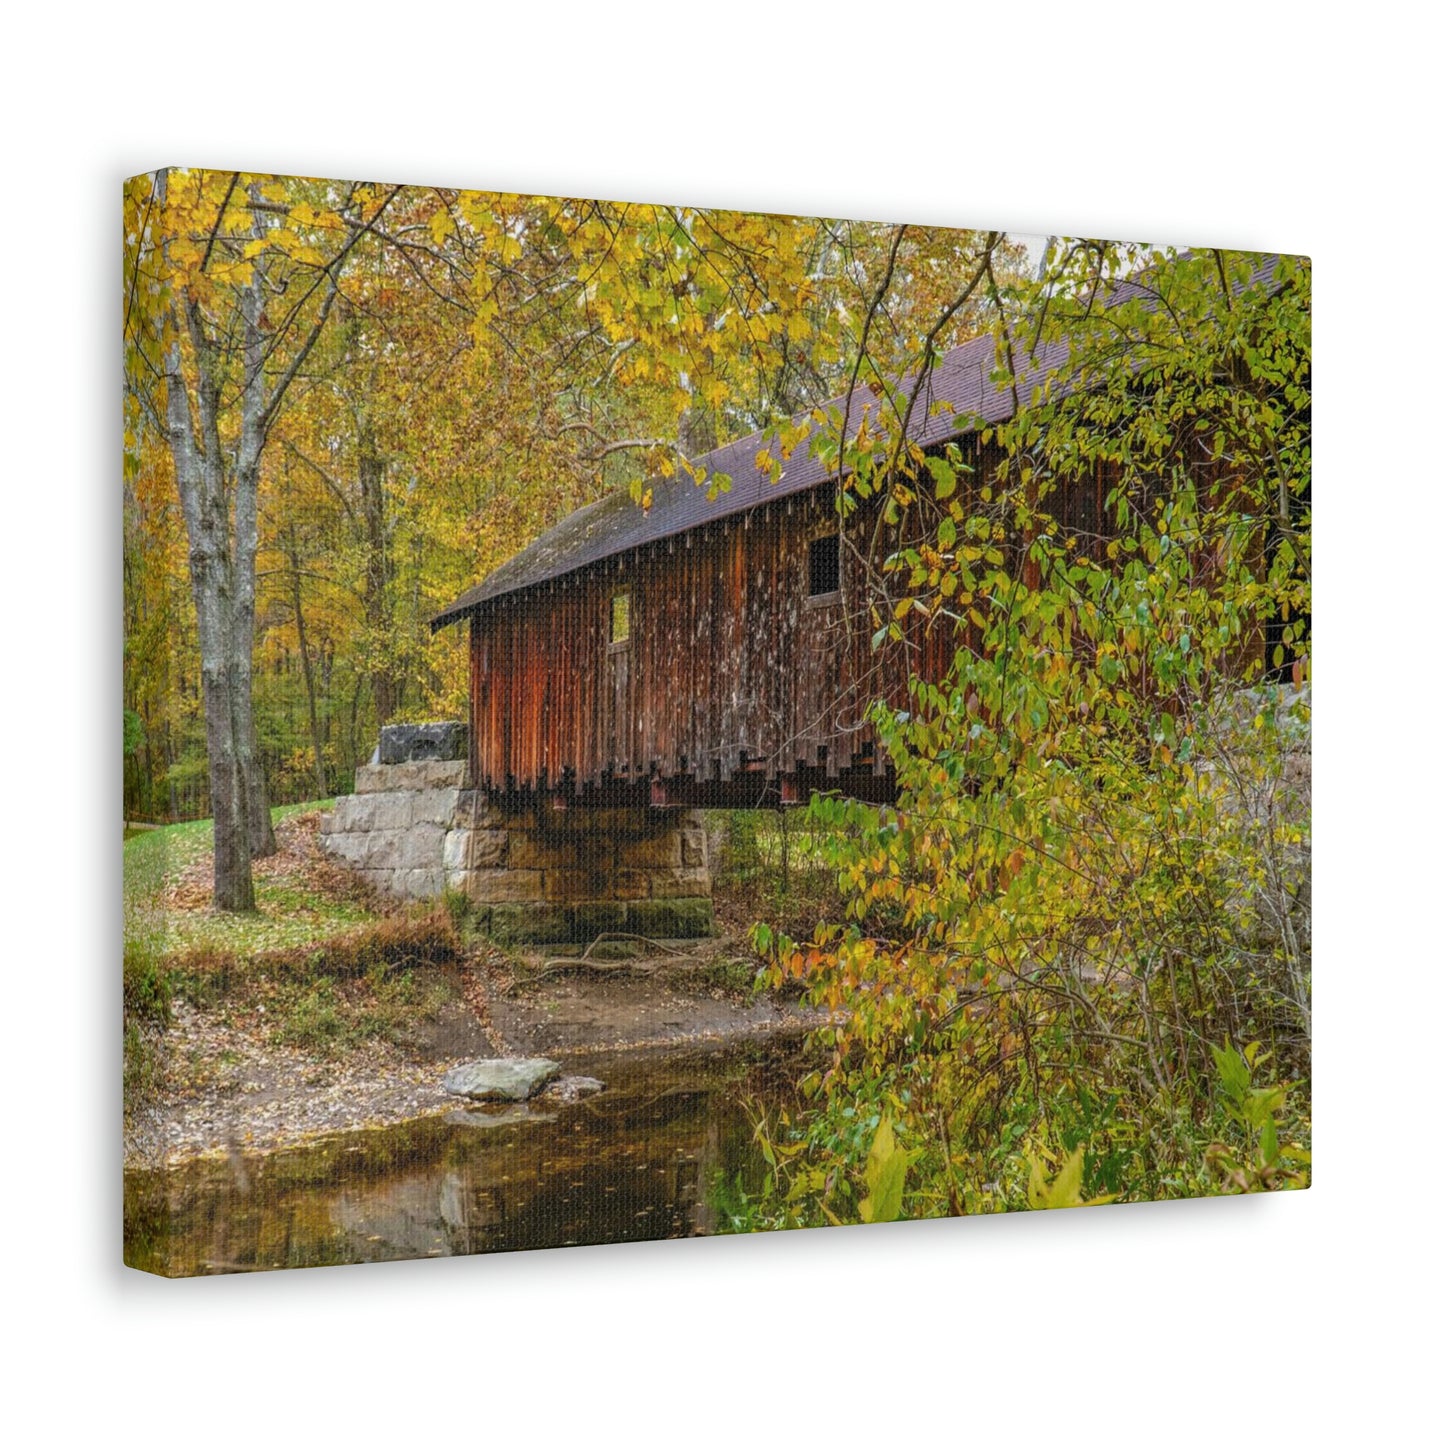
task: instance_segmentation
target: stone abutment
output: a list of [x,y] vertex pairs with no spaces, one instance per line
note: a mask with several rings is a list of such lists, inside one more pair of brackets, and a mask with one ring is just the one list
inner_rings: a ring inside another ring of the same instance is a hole
[[467,764],[462,760],[410,759],[358,768],[355,794],[340,798],[321,823],[321,846],[330,857],[358,871],[382,893],[405,899],[439,898],[445,889],[463,893],[492,937],[503,943],[584,942],[606,932],[628,932],[653,937],[697,937],[712,928],[711,879],[703,817],[699,811],[619,808],[508,808],[467,785]]

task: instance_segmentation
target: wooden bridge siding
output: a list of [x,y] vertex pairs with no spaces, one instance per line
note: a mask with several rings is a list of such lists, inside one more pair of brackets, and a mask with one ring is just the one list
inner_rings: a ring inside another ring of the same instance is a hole
[[[686,776],[699,783],[729,780],[745,765],[763,782],[826,759],[829,776],[867,760],[875,738],[861,717],[874,697],[895,708],[908,707],[910,671],[936,682],[944,676],[963,637],[941,619],[931,629],[918,613],[904,618],[905,645],[871,650],[874,623],[865,612],[863,566],[845,544],[841,558],[843,603],[808,604],[808,543],[838,523],[829,489],[819,488],[665,539],[557,581],[497,599],[473,615],[471,655],[474,773],[480,785],[500,790]],[[1101,475],[1090,484],[1070,484],[1048,507],[1098,556],[1112,527],[1102,508],[1108,482]],[[630,592],[631,637],[622,664],[608,646],[612,595]],[[848,526],[858,548],[866,549],[876,513],[863,507]],[[994,460],[985,454],[971,488]]]
[[[497,599],[472,616],[471,660],[474,776],[483,787],[506,790],[686,776],[697,783],[726,782],[743,766],[763,784],[802,766],[815,769],[825,748],[828,776],[866,761],[875,739],[860,717],[873,697],[908,707],[910,671],[934,682],[945,676],[957,647],[977,639],[911,613],[902,621],[906,644],[872,651],[862,564],[841,549],[843,604],[808,605],[808,543],[838,523],[829,488],[779,500],[597,564],[570,577]],[[1063,484],[1046,508],[1097,562],[1117,529],[1105,501],[1115,477],[1100,466],[1093,475]],[[617,686],[618,662],[608,646],[612,595],[625,587],[631,594],[631,640],[625,656],[625,685]],[[856,544],[865,549],[875,514],[866,507],[848,525]],[[1240,639],[1239,664],[1263,653],[1263,633]],[[968,487],[975,488],[997,458],[985,452]],[[1022,566],[1023,542],[1015,537],[1004,548]]]
[[[809,541],[836,522],[829,495],[810,492],[654,544],[569,577],[488,603],[473,618],[471,652],[474,771],[480,785],[499,789],[623,778],[689,776],[699,782],[728,779],[747,761],[765,780],[828,751],[830,772],[849,763],[871,735],[835,728],[856,722],[868,690],[850,698],[839,718],[838,701],[879,662],[869,651],[866,620],[848,626],[841,604],[807,607]],[[608,648],[612,595],[623,588],[632,594],[625,684],[613,691],[618,656]],[[858,595],[846,547],[844,595]],[[902,657],[889,694],[906,695]]]

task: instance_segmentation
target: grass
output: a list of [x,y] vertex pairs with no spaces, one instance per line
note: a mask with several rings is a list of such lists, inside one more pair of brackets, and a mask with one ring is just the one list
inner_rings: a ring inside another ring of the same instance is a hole
[[361,905],[320,899],[301,890],[258,886],[257,911],[253,915],[199,914],[169,915],[165,952],[176,955],[207,947],[240,953],[284,949],[318,943],[374,921],[379,915]]
[[278,1020],[269,1034],[272,1042],[324,1055],[345,1051],[375,1038],[394,1043],[410,1025],[434,1019],[454,994],[446,979],[434,972],[407,970],[396,973],[375,970],[360,980],[339,980],[326,975],[306,982],[284,981],[265,991],[267,1012]]
[[160,1089],[164,1062],[164,1031],[170,1021],[172,982],[163,960],[166,931],[162,900],[166,860],[165,849],[153,846],[131,851],[148,833],[142,833],[126,845],[123,868],[123,915],[124,937],[122,967],[123,1020],[123,1100],[127,1114],[156,1096]]
[[[446,908],[414,909],[405,914],[380,912],[345,874],[288,853],[279,866],[260,862],[255,871],[257,910],[244,916],[214,913],[205,905],[204,880],[195,870],[212,851],[212,823],[202,820],[140,831],[124,843],[125,955],[124,969],[126,1106],[132,1107],[160,1088],[164,1039],[174,996],[199,1009],[268,1020],[270,1041],[328,1056],[373,1039],[396,1040],[406,1025],[434,1018],[455,990],[441,968],[459,960],[463,945]],[[312,803],[275,808],[275,824],[331,805]]]
[[448,916],[437,908],[411,916],[387,918],[299,946],[243,952],[206,945],[166,956],[166,968],[173,988],[195,1006],[206,1007],[259,979],[301,983],[331,979],[384,978],[420,967],[456,963],[461,955],[461,943]]
[[[141,831],[124,843],[124,873],[126,898],[161,911],[159,949],[166,955],[177,955],[207,947],[239,954],[297,947],[319,942],[375,921],[379,915],[359,899],[312,886],[304,874],[270,875],[263,865],[254,872],[257,909],[253,914],[225,914],[204,909],[165,909],[163,895],[192,867],[210,856],[212,849],[212,821],[205,819]],[[273,808],[273,823],[304,814],[330,810],[331,802],[313,802]]]

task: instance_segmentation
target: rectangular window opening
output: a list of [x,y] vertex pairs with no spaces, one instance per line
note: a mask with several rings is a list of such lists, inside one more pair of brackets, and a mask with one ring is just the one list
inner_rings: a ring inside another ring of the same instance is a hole
[[630,638],[630,593],[624,592],[613,595],[611,601],[609,642],[613,646],[621,646],[627,644]]
[[840,590],[840,538],[835,532],[813,540],[809,545],[809,597],[827,596]]

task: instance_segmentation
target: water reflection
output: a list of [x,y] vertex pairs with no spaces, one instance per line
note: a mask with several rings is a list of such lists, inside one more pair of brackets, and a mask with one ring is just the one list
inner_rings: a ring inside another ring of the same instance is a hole
[[761,1174],[743,1101],[749,1098],[775,1101],[789,1095],[801,1067],[801,1044],[795,1040],[709,1052],[693,1050],[586,1064],[608,1082],[607,1091],[574,1104],[464,1110],[383,1130],[343,1135],[300,1149],[196,1162],[171,1171],[128,1171],[125,1183],[125,1251],[127,1264],[161,1273],[181,1275],[375,1261],[708,1234],[718,1228],[708,1191],[718,1177],[756,1183]]

